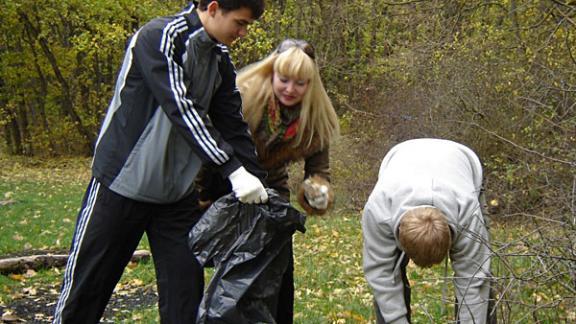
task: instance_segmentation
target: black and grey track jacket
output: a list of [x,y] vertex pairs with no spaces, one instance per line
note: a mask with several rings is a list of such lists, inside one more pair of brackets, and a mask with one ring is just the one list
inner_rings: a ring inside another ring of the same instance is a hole
[[241,98],[235,83],[236,72],[225,46],[214,41],[204,30],[195,8],[192,4],[188,10],[174,16],[154,19],[138,30],[129,43],[113,97],[102,126],[96,145],[92,168],[94,178],[118,194],[135,200],[156,203],[168,203],[178,201],[192,192],[195,177],[202,164],[206,163],[217,168],[224,178],[242,165],[249,171],[262,180],[265,176],[258,164],[253,142],[241,112]]

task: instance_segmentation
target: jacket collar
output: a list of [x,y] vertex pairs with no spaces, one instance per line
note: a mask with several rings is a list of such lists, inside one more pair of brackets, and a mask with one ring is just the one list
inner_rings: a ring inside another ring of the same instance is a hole
[[197,3],[194,1],[191,5],[190,9],[184,11],[184,15],[186,19],[188,24],[191,28],[191,30],[197,30],[198,32],[194,38],[196,39],[195,42],[201,47],[205,49],[209,49],[214,47],[218,45],[219,43],[211,37],[208,34],[204,28],[198,14],[197,10]]

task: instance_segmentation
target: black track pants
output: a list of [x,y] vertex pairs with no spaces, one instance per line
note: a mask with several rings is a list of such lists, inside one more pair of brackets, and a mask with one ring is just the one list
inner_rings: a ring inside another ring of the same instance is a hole
[[175,203],[162,205],[138,202],[116,194],[92,179],[84,198],[78,217],[63,281],[61,294],[55,310],[54,323],[98,323],[105,309],[113,290],[145,232],[148,236],[156,271],[159,297],[159,309],[162,323],[193,323],[202,297],[204,282],[202,269],[187,246],[187,236],[189,231],[201,215],[195,195]]

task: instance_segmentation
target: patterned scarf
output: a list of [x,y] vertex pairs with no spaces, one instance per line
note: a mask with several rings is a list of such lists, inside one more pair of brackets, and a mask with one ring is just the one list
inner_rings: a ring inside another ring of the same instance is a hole
[[270,99],[267,109],[267,113],[263,115],[263,125],[269,138],[266,142],[266,147],[277,142],[288,142],[296,136],[299,127],[300,105],[289,107],[287,107],[278,102],[275,97]]

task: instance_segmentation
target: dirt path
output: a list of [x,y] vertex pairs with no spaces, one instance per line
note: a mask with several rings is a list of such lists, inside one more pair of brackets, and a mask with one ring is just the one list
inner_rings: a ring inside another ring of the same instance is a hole
[[[59,294],[59,287],[40,287],[31,292],[19,296],[10,303],[6,305],[0,304],[0,314],[2,314],[2,323],[18,323],[22,322],[31,323],[50,323],[53,317],[53,313]],[[157,304],[157,295],[153,288],[145,286],[132,289],[128,291],[115,292],[110,301],[103,317],[101,323],[114,323],[119,322],[119,319],[128,317],[131,312],[137,309],[146,308]]]

